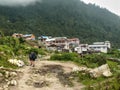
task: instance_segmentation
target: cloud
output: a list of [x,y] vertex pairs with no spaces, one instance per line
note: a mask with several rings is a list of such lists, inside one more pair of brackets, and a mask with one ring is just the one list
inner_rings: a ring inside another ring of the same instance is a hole
[[24,6],[36,3],[37,2],[42,0],[0,0],[0,5],[5,6]]
[[120,16],[120,0],[80,0],[83,1],[88,4],[89,3],[95,4],[100,6],[101,7],[106,8],[114,13],[115,13]]

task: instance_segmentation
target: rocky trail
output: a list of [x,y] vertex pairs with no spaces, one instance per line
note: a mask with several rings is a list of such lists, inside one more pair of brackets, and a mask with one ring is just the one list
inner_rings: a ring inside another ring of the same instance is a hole
[[76,65],[70,62],[65,62],[53,61],[49,61],[46,59],[50,57],[41,58],[43,59],[41,60],[37,60],[36,62],[36,66],[34,67],[29,66],[25,66],[18,71],[21,71],[23,73],[17,81],[18,84],[16,86],[12,86],[8,89],[11,90],[81,90],[84,86],[82,84],[78,83],[74,80],[72,78],[71,73],[73,69]]
[[[47,60],[51,57],[48,56],[37,60],[35,63],[36,63],[35,67],[29,66],[26,65],[18,69],[12,69],[8,68],[0,67],[0,90],[28,90],[26,89],[33,90],[69,90],[82,90],[85,86],[82,84],[77,82],[78,79],[79,81],[79,77],[76,76],[77,72],[75,71],[82,71],[79,73],[85,74],[85,72],[90,73],[91,77],[100,77],[101,75],[105,75],[103,76],[108,77],[112,75],[109,68],[107,64],[105,64],[99,67],[93,69],[81,66],[77,66],[77,65],[71,62],[65,62],[55,61],[51,61]],[[94,87],[105,84],[115,79],[115,77],[111,78],[110,78],[103,81],[102,82],[93,84],[92,87]],[[108,87],[103,87],[106,88],[110,88]]]
[[[75,76],[75,72],[73,71],[79,71],[84,72],[81,74],[85,74],[85,72],[90,73],[91,77],[99,77],[101,76],[110,77],[112,74],[108,65],[106,64],[102,65],[99,67],[93,69],[81,66],[77,66],[77,65],[71,62],[67,62],[53,61],[49,61],[50,56],[44,56],[46,57],[39,58],[35,63],[35,67],[25,65],[25,66],[20,68],[20,69],[15,70],[6,68],[0,67],[0,90],[35,90],[80,90],[84,88],[85,86],[79,82],[79,83],[77,82],[79,78]],[[96,84],[95,85],[96,87]]]

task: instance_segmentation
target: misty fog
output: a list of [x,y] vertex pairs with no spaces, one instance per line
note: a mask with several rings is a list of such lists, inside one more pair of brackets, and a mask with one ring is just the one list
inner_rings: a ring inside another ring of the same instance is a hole
[[40,2],[42,0],[0,0],[0,5],[5,6],[24,6],[36,3],[36,2]]

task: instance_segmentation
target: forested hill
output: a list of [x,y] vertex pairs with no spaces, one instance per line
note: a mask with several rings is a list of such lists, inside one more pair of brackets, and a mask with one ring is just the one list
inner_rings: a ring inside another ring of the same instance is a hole
[[88,5],[78,0],[43,0],[42,2],[38,2],[35,4],[23,7],[22,6],[14,7],[0,6],[0,29],[3,30],[6,35],[10,35],[15,32],[26,33],[33,33],[38,36],[41,35],[61,36],[73,37],[77,37],[80,38],[81,42],[84,43],[90,43],[96,41],[102,41],[107,40],[111,41],[114,45],[115,46],[119,46],[120,44],[120,37],[119,39],[120,33],[120,17],[112,13],[107,10],[91,4],[88,4]]

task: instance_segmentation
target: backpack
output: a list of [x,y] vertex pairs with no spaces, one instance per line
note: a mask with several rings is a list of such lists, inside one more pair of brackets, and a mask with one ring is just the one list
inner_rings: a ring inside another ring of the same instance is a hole
[[30,52],[29,58],[34,60],[34,59],[38,58],[37,57],[36,53],[32,52],[31,54]]

